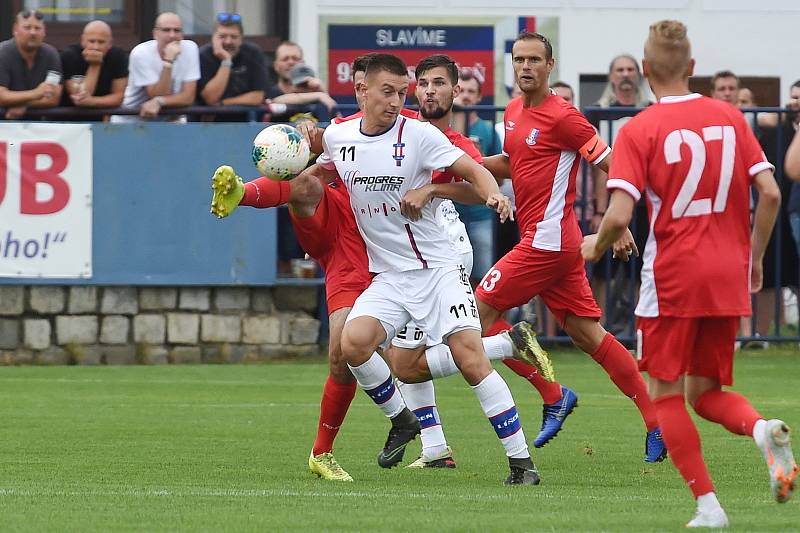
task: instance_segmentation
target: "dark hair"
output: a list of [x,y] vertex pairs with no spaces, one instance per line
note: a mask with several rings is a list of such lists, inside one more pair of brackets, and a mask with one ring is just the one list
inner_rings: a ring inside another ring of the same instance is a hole
[[551,88],[555,88],[559,87],[568,89],[569,90],[574,94],[574,90],[568,83],[561,81],[556,81],[550,85]]
[[538,41],[544,44],[545,48],[545,57],[548,61],[552,59],[553,55],[553,50],[552,45],[549,39],[540,33],[534,32],[523,31],[516,37],[515,42],[520,41],[533,40]]
[[790,89],[794,87],[800,87],[800,80],[796,80],[790,87]]
[[238,13],[225,12],[217,13],[215,21],[215,29],[220,26],[229,27],[236,26],[242,34],[244,33],[242,23],[242,16]]
[[458,81],[469,81],[473,80],[477,83],[478,87],[478,93],[482,95],[482,84],[480,79],[473,73],[471,69],[465,69],[459,71]]
[[353,78],[356,72],[366,72],[368,64],[371,60],[378,53],[369,53],[356,57],[352,64],[351,71],[351,78]]
[[732,71],[728,70],[717,71],[712,77],[711,80],[711,84],[712,90],[715,86],[717,80],[724,78],[732,78],[736,79],[737,87],[739,83],[739,78]]
[[365,71],[365,75],[382,71],[385,71],[400,76],[408,75],[407,67],[403,61],[395,55],[382,53],[375,53],[369,60]]
[[459,73],[457,65],[449,56],[442,54],[433,54],[422,59],[417,65],[415,71],[415,77],[418,79],[428,71],[434,68],[441,67],[445,68],[452,84],[454,85],[458,83],[459,77]]

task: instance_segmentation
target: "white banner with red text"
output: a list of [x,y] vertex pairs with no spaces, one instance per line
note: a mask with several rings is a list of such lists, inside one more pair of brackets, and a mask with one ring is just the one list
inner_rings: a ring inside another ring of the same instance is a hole
[[0,277],[77,278],[92,277],[92,130],[89,124],[0,123]]

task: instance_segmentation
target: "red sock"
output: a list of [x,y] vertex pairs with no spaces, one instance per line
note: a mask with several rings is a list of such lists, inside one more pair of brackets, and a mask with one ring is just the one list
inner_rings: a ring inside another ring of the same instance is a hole
[[[536,368],[521,361],[510,359],[503,359],[503,363],[514,372],[518,375],[529,381],[537,390],[540,394],[545,404],[552,404],[561,400],[562,396],[561,385],[557,382],[547,382],[538,372]],[[511,324],[502,318],[498,318],[492,325],[487,332],[487,336],[492,336],[512,328]]]
[[693,493],[695,497],[711,492],[715,490],[702,456],[700,438],[696,428],[686,408],[684,397],[679,394],[659,397],[654,403],[663,439],[669,452],[669,456]]
[[250,206],[260,208],[276,207],[288,203],[290,198],[291,186],[291,181],[275,181],[265,177],[261,177],[244,184],[245,192],[239,205]]
[[658,421],[652,401],[649,396],[647,385],[638,369],[637,365],[630,353],[612,334],[607,333],[597,350],[590,356],[601,365],[608,374],[615,385],[627,396],[633,400],[640,412],[648,432],[658,427]]
[[755,423],[763,417],[756,411],[745,397],[735,392],[712,389],[699,396],[694,405],[695,413],[708,420],[720,424],[733,434],[752,436]]
[[357,385],[355,381],[345,384],[337,383],[329,376],[324,386],[317,434],[312,453],[316,456],[322,453],[331,452],[333,448],[333,443],[342,424],[356,391]]

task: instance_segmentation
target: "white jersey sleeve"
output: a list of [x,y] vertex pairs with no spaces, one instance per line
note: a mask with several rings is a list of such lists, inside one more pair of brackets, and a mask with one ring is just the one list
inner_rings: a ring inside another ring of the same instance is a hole
[[458,159],[466,153],[452,144],[448,138],[438,128],[427,122],[420,122],[421,127],[420,132],[419,146],[423,155],[419,161],[423,169],[430,171],[449,167]]
[[333,159],[328,147],[327,138],[328,135],[335,123],[332,122],[330,126],[324,130],[322,140],[323,152],[317,157],[316,163],[327,170],[335,170],[335,165]]

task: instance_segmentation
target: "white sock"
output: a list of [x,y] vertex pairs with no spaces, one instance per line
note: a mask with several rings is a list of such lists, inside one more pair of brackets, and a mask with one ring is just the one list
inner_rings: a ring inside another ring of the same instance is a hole
[[436,405],[434,385],[432,380],[420,383],[409,384],[398,380],[396,384],[401,393],[408,408],[413,412],[420,422],[422,447],[422,455],[427,458],[432,458],[446,451],[447,444]]
[[764,438],[765,436],[765,428],[767,421],[764,419],[760,419],[754,424],[753,431],[753,438],[758,448],[763,451],[765,449],[766,443]]
[[698,511],[705,513],[712,512],[717,509],[722,507],[721,506],[714,492],[710,492],[697,497],[697,507]]
[[355,377],[359,385],[372,399],[388,418],[394,418],[406,407],[401,394],[397,392],[389,367],[379,354],[373,353],[368,361],[357,367],[348,366]]
[[439,344],[426,349],[425,355],[432,378],[436,379],[446,377],[460,372],[460,371],[453,358],[450,350],[448,346],[444,344]]
[[493,336],[482,338],[484,349],[489,360],[500,360],[513,357],[513,344],[508,335],[501,333]]
[[504,447],[508,457],[517,458],[526,458],[530,456],[521,423],[510,391],[506,383],[494,369],[483,381],[472,387],[475,392],[486,415]]

